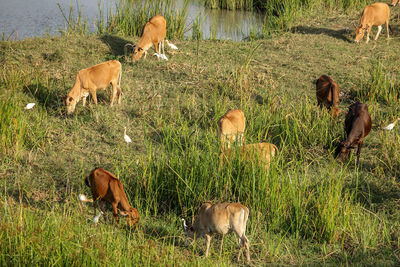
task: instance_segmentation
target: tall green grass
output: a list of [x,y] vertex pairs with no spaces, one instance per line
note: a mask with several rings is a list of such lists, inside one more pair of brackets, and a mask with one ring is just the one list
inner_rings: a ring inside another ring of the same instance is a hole
[[69,34],[73,33],[82,34],[84,35],[89,33],[89,30],[87,17],[84,17],[82,11],[80,3],[76,0],[76,9],[74,9],[74,7],[70,1],[68,12],[65,11],[60,4],[61,3],[57,3],[57,4],[66,24],[65,28],[65,32]]
[[[178,6],[176,1],[170,0],[162,1],[164,0],[147,0],[143,1],[129,0],[120,0],[116,5],[115,10],[109,9],[107,13],[106,23],[104,25],[99,22],[97,24],[99,33],[117,33],[130,36],[140,36],[146,23],[148,22],[150,18],[158,14],[163,15],[167,22],[167,38],[172,39],[179,39],[183,38],[185,22],[186,22],[188,1],[184,1],[182,6]],[[100,16],[98,20],[102,21],[104,19]]]
[[204,3],[206,7],[214,9],[219,9],[238,10],[253,10],[255,3],[253,0],[204,0]]
[[205,7],[235,10],[246,10],[262,12],[264,15],[264,21],[262,29],[262,35],[267,36],[272,33],[270,32],[290,30],[299,19],[316,13],[323,14],[334,10],[341,11],[348,11],[361,10],[365,5],[372,1],[364,0],[294,0],[216,0],[204,0]]

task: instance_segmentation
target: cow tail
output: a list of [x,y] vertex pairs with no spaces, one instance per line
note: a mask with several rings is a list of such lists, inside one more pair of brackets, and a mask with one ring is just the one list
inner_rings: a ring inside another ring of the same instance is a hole
[[122,66],[121,64],[119,76],[118,87],[120,88],[122,73]]
[[85,182],[86,186],[90,187],[89,177],[88,175],[85,179]]
[[276,152],[276,156],[279,156],[279,150],[276,145],[272,144],[272,145]]

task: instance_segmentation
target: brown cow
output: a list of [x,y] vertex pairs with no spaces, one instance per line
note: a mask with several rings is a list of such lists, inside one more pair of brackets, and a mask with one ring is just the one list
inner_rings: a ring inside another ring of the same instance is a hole
[[359,162],[360,153],[363,143],[364,138],[368,135],[371,129],[372,125],[371,117],[368,112],[368,105],[358,102],[351,105],[345,119],[345,130],[347,135],[347,139],[341,142],[339,148],[338,155],[339,153],[339,160],[343,160],[349,155],[350,151],[358,144],[357,157],[357,166]]
[[223,238],[225,234],[233,231],[239,239],[239,252],[237,258],[238,262],[241,254],[241,248],[246,247],[246,259],[249,264],[250,258],[249,241],[245,234],[247,222],[249,214],[249,209],[240,203],[226,203],[212,204],[208,202],[202,205],[198,214],[194,222],[191,226],[186,226],[185,220],[182,218],[185,233],[188,238],[194,239],[195,235],[199,238],[206,236],[207,242],[205,256],[208,257],[212,235],[215,233],[222,235],[221,248],[220,247],[221,253],[223,246]]
[[335,81],[328,76],[327,75],[323,75],[319,77],[319,78],[316,82],[316,93],[318,105],[322,108],[322,106],[324,106],[329,110],[331,111],[331,114],[333,118],[337,117],[341,111],[338,107],[339,97],[339,87]]
[[[100,207],[103,212],[105,212],[104,207],[105,202],[111,203],[113,211],[113,215],[115,219],[117,224],[119,223],[118,210],[122,216],[127,216],[127,222],[129,226],[133,227],[139,220],[139,214],[137,209],[131,207],[124,191],[123,186],[119,179],[117,178],[111,173],[101,168],[95,168],[85,180],[86,185],[90,187],[92,192],[93,199],[102,201]],[[94,208],[96,214],[96,202],[94,202]]]
[[378,31],[374,39],[377,40],[382,29],[382,24],[386,23],[387,33],[387,38],[389,38],[389,28],[390,10],[389,6],[385,3],[374,3],[369,5],[364,8],[360,23],[360,26],[356,28],[355,35],[355,42],[359,42],[363,38],[365,30],[367,30],[367,38],[366,43],[370,42],[369,41],[369,36],[372,26],[378,26]]
[[105,89],[108,85],[112,84],[111,101],[111,106],[113,105],[115,97],[117,96],[118,105],[120,102],[120,98],[122,93],[120,86],[122,71],[121,63],[116,60],[110,60],[85,69],[80,70],[76,76],[76,80],[74,85],[63,102],[66,104],[68,115],[74,112],[76,104],[82,99],[84,107],[86,104],[86,99],[90,92],[95,104],[97,105],[97,97],[96,90]]
[[[164,48],[164,43],[166,35],[166,21],[164,17],[160,15],[156,15],[149,20],[146,24],[143,30],[143,33],[140,39],[136,45],[132,56],[132,60],[135,61],[139,60],[142,56],[143,53],[145,53],[145,59],[147,55],[147,51],[153,44],[158,55],[160,50],[159,44],[161,43],[162,48]],[[164,50],[163,53],[164,55]]]
[[218,132],[221,141],[222,147],[231,148],[232,143],[236,141],[238,145],[243,145],[244,137],[245,124],[246,120],[243,111],[236,109],[227,111],[219,120],[218,123]]
[[233,153],[234,154],[236,149],[239,151],[240,157],[247,161],[252,161],[256,160],[260,164],[265,165],[265,169],[268,171],[271,159],[280,152],[274,144],[268,143],[258,143],[254,144],[248,144],[240,147],[234,148],[229,148],[227,149],[223,148],[220,157],[220,168],[223,164],[226,157],[230,162]]

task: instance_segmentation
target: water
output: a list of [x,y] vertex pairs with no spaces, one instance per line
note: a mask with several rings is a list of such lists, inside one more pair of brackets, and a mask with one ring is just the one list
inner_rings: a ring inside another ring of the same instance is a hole
[[[20,39],[37,36],[42,36],[47,33],[52,34],[56,34],[61,30],[65,29],[65,21],[57,4],[59,3],[68,17],[70,4],[71,2],[75,11],[77,10],[76,1],[64,0],[0,0],[0,34],[4,34],[5,38]],[[212,36],[218,39],[229,39],[235,41],[239,41],[248,36],[250,31],[259,31],[263,21],[262,15],[257,13],[242,11],[212,10],[205,8],[201,1],[190,1],[188,8],[188,13],[186,25],[189,29],[193,20],[199,15],[202,19],[202,26],[203,38],[208,39]],[[96,28],[94,24],[98,15],[98,8],[99,0],[85,0],[79,2],[83,16],[87,18],[89,29],[93,32]],[[117,0],[107,0],[102,2],[102,10],[107,10],[107,8],[112,8]],[[185,36],[190,38],[192,32],[188,31]]]

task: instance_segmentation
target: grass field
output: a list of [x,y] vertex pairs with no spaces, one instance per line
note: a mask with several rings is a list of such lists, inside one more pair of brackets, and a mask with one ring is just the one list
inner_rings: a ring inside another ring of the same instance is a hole
[[[123,46],[138,39],[111,35],[47,37],[0,43],[0,230],[0,265],[184,265],[232,265],[237,252],[237,239],[232,235],[226,236],[223,255],[219,254],[220,237],[213,238],[211,257],[204,259],[205,242],[198,240],[194,246],[185,246],[180,217],[192,218],[197,207],[204,201],[239,201],[251,209],[247,230],[253,265],[349,264],[382,265],[398,265],[400,261],[400,127],[386,133],[379,129],[398,117],[400,110],[399,97],[400,23],[394,19],[392,26],[396,35],[387,41],[384,34],[376,42],[353,44],[352,23],[358,21],[358,13],[351,16],[332,14],[304,21],[288,32],[267,39],[248,42],[214,41],[177,41],[178,51],[168,50],[169,61],[158,61],[153,57],[133,63],[123,57]],[[333,121],[327,112],[316,107],[314,80],[326,73],[337,81],[342,92],[340,108],[344,110],[357,99],[368,104],[374,127],[365,140],[358,169],[355,165],[355,157],[342,164],[333,158],[334,146],[344,138],[344,115]],[[80,192],[90,195],[82,180],[98,165],[110,171],[121,179],[132,205],[138,208],[141,218],[138,227],[130,231],[122,219],[121,227],[114,226],[110,210],[107,223],[103,218],[98,226],[93,226],[90,221],[93,216],[91,205],[80,205],[77,196]],[[215,134],[217,119],[231,108],[241,108],[247,117],[246,142],[253,143],[264,141],[276,144],[281,152],[266,173],[260,166],[235,160],[219,169],[220,144]],[[122,84],[123,96],[121,105],[109,107],[109,92],[98,92],[99,106],[91,104],[85,108],[79,103],[73,116],[67,116],[62,100],[71,88],[78,70],[110,59],[119,59],[123,65]],[[124,125],[134,142],[127,147],[123,138]],[[37,104],[31,111],[22,109],[29,101]]]

